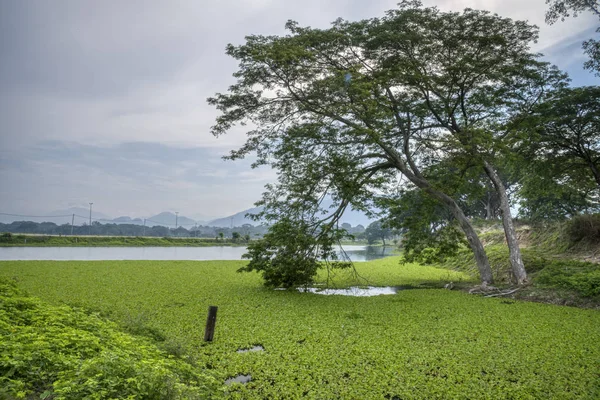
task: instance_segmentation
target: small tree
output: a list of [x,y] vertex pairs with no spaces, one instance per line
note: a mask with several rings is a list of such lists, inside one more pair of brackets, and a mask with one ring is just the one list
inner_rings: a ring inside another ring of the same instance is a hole
[[248,247],[248,252],[242,257],[250,259],[247,265],[239,269],[238,272],[247,272],[256,271],[261,273],[266,286],[273,287],[283,287],[288,288],[308,285],[312,283],[317,271],[321,266],[321,260],[335,260],[328,265],[333,268],[349,268],[349,263],[337,261],[337,255],[334,247],[335,243],[345,232],[337,231],[330,235],[317,235],[309,224],[292,219],[282,218],[271,226],[270,230],[262,239],[251,242]]
[[385,242],[386,238],[390,238],[392,236],[392,232],[390,228],[384,226],[381,221],[375,221],[366,228],[365,233],[367,240],[368,244],[372,244],[379,240],[383,241],[383,247],[387,243]]

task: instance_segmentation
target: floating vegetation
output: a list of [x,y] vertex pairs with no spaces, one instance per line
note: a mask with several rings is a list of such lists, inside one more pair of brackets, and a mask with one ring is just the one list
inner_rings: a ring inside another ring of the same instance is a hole
[[[396,294],[367,297],[313,295],[295,290],[277,291],[263,287],[260,274],[240,274],[236,272],[245,261],[195,261],[0,262],[0,275],[17,278],[20,287],[50,303],[74,305],[106,315],[123,326],[134,321],[140,331],[154,332],[165,339],[156,345],[164,349],[169,342],[177,344],[177,357],[191,360],[214,375],[222,385],[223,397],[233,399],[282,399],[305,398],[330,399],[438,399],[442,398],[531,399],[557,399],[600,398],[600,315],[598,311],[468,295],[456,290],[439,290],[447,282],[463,282],[470,277],[462,273],[413,264],[400,265],[398,256],[355,265],[364,281],[358,282],[349,274],[342,272],[333,277],[336,287],[350,287],[365,282],[370,286],[412,288],[420,290],[399,290]],[[207,309],[211,304],[220,307],[214,342],[207,344],[202,339]],[[313,287],[324,287],[328,277],[324,272]],[[256,346],[264,347],[265,351],[236,353]],[[15,361],[11,352],[3,352],[10,362]],[[439,289],[421,289],[427,286]]]

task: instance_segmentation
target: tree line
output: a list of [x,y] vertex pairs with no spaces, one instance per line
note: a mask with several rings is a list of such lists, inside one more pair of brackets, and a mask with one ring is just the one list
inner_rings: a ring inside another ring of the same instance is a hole
[[251,239],[262,236],[268,229],[263,226],[254,226],[250,224],[245,224],[241,227],[227,228],[204,226],[197,226],[187,229],[181,226],[175,229],[159,225],[145,227],[135,224],[123,224],[92,222],[91,228],[88,224],[74,226],[66,224],[59,225],[49,222],[16,221],[9,224],[0,223],[0,232],[54,235],[89,235],[116,236],[137,236],[160,237],[189,237],[208,238]]

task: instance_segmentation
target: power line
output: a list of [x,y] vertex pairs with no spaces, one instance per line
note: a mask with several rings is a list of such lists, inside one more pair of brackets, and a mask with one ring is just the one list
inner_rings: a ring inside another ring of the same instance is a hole
[[45,216],[25,215],[16,214],[4,213],[0,213],[0,215],[15,216],[19,217],[38,218],[51,218],[68,217],[72,216],[72,214],[64,215],[59,215]]
[[[28,215],[5,213],[1,213],[0,211],[0,215],[19,217],[32,218],[56,218],[75,217],[83,219],[86,221],[92,220],[93,221],[104,222],[116,224],[126,224],[129,222],[123,222],[115,221],[111,219],[101,218],[96,218],[87,216],[83,216],[78,214],[54,215],[49,216],[39,215]],[[170,227],[173,226],[177,227],[182,226],[193,226],[200,225],[196,222],[184,224],[179,223],[177,224],[172,224],[156,221],[150,219],[146,219],[147,222],[152,222],[158,225]],[[141,217],[140,220],[144,220]]]

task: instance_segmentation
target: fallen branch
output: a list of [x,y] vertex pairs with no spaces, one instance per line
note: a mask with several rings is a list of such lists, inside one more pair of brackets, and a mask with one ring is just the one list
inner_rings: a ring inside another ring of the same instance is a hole
[[493,294],[484,296],[485,297],[496,297],[509,295],[516,292],[522,288],[517,288],[515,289],[510,291],[498,293],[497,294]]

